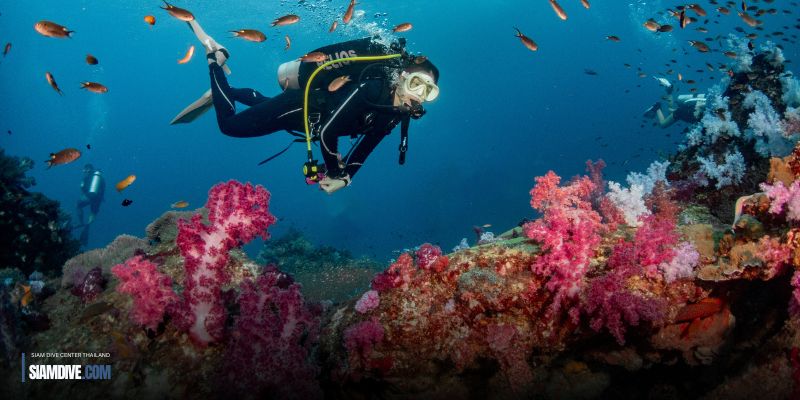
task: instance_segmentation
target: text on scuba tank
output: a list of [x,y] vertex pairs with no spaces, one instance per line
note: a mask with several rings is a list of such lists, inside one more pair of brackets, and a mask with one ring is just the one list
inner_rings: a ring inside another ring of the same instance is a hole
[[[349,50],[347,51],[342,51],[335,53],[331,54],[327,54],[326,60],[321,62],[316,62],[317,66],[320,66],[326,62],[350,57],[356,57],[357,55],[356,50]],[[350,61],[344,61],[340,63],[335,63],[325,67],[325,70],[329,70],[342,67],[350,64]]]

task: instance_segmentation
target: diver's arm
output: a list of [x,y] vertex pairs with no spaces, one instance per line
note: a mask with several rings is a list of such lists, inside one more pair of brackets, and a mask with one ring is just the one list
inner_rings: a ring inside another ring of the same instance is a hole
[[346,132],[347,127],[350,126],[353,118],[361,115],[366,107],[364,100],[361,96],[361,90],[365,84],[361,84],[354,89],[348,94],[342,98],[340,105],[332,110],[330,115],[323,123],[319,134],[320,140],[320,145],[325,163],[328,176],[333,177],[341,176],[344,172],[339,166],[339,159],[341,156],[338,152],[338,137],[356,132]]
[[665,128],[673,124],[674,122],[674,110],[673,112],[671,107],[670,110],[671,110],[669,115],[665,117],[661,109],[658,109],[656,112],[658,122],[661,128]]
[[345,173],[350,176],[351,179],[361,167],[367,158],[382,140],[387,136],[388,133],[365,135],[352,152],[351,155],[346,162]]

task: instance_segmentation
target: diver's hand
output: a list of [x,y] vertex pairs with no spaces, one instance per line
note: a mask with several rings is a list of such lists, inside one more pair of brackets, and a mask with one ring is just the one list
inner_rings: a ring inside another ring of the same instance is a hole
[[409,114],[412,119],[418,119],[425,115],[427,111],[423,108],[421,104],[415,104],[410,107]]
[[346,186],[349,186],[350,182],[350,175],[345,175],[345,176],[337,178],[326,177],[318,182],[322,190],[329,194],[331,194]]

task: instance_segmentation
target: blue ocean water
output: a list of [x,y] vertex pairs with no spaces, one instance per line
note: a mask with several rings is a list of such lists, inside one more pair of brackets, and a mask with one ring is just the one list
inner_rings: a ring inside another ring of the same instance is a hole
[[[474,242],[473,226],[488,224],[499,234],[532,214],[528,193],[534,177],[552,169],[566,178],[582,172],[587,159],[605,159],[607,179],[623,180],[628,171],[644,170],[654,160],[677,148],[683,137],[681,124],[663,130],[642,119],[642,112],[665,93],[651,75],[697,80],[698,94],[715,84],[725,72],[707,70],[705,65],[731,62],[719,52],[700,54],[687,41],[708,39],[713,48],[738,26],[752,32],[735,13],[720,16],[708,1],[701,2],[709,15],[683,30],[663,12],[675,4],[663,1],[595,1],[587,11],[577,0],[560,2],[570,18],[560,21],[546,1],[441,2],[419,1],[362,1],[354,22],[328,34],[330,23],[343,14],[348,1],[175,1],[175,5],[191,10],[204,29],[230,50],[231,86],[256,88],[268,97],[280,92],[275,73],[278,65],[324,45],[380,33],[390,37],[392,26],[411,21],[415,28],[405,33],[410,51],[426,55],[439,69],[441,94],[422,119],[412,122],[407,164],[398,166],[399,128],[378,147],[349,187],[330,196],[305,183],[301,171],[305,150],[300,144],[264,167],[256,163],[286,146],[291,138],[284,132],[246,140],[221,135],[212,112],[189,125],[169,126],[171,118],[208,88],[208,69],[201,50],[188,64],[177,64],[191,44],[201,49],[187,26],[159,9],[159,1],[34,1],[0,1],[0,40],[13,46],[1,63],[0,144],[11,155],[35,158],[36,189],[61,202],[65,210],[73,213],[85,162],[101,169],[107,180],[106,200],[92,229],[88,248],[102,247],[122,233],[144,236],[144,227],[180,199],[190,202],[190,209],[204,205],[208,189],[217,182],[235,179],[264,185],[272,194],[271,211],[282,220],[270,231],[276,236],[294,226],[315,242],[386,260],[394,251],[432,241],[449,250],[465,236]],[[797,60],[797,2],[775,1],[776,14],[758,17],[765,21],[756,45],[771,39],[782,46],[787,60]],[[35,32],[32,25],[44,18],[76,31],[71,39],[46,38]],[[46,169],[48,154],[69,147],[79,148],[84,155],[74,163]],[[269,37],[263,44],[232,38],[229,30],[257,28]],[[652,33],[641,25],[648,17],[677,27],[670,33]],[[291,12],[301,17],[299,24],[271,29],[269,21]],[[97,81],[109,87],[109,93],[100,95],[78,89],[81,81]],[[515,26],[538,43],[539,50],[531,53],[513,35]],[[133,173],[137,182],[118,194],[112,185]],[[65,94],[60,97],[44,80],[50,71]],[[83,61],[88,52],[100,59],[99,65],[89,66]],[[148,13],[158,20],[152,28],[142,20]],[[292,48],[284,52],[284,34],[292,38]],[[621,37],[619,44],[605,39],[607,34]],[[120,206],[124,198],[133,200],[131,207]],[[695,31],[696,26],[707,26],[708,34]],[[691,87],[681,83],[679,93]]]

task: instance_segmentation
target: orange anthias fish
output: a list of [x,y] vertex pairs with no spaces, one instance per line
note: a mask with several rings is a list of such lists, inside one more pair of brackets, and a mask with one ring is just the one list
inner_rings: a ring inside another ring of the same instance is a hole
[[296,23],[300,20],[299,16],[293,14],[289,14],[276,19],[271,23],[271,26],[275,27],[276,26],[283,26],[290,25]]
[[187,51],[187,52],[183,58],[178,60],[177,63],[180,64],[185,64],[189,62],[193,56],[195,47],[192,45]]
[[762,22],[763,21],[757,20],[745,12],[738,12],[738,14],[745,23],[751,27],[756,27],[762,24]]
[[134,175],[130,175],[124,179],[116,184],[116,189],[120,192],[129,186],[136,180],[136,176]]
[[581,3],[585,9],[589,9],[590,8],[590,4],[589,4],[588,0],[581,0]]
[[707,15],[706,11],[698,4],[694,3],[696,4],[691,4],[687,6],[687,8],[695,12],[698,16],[703,17]]
[[518,28],[514,28],[517,32],[518,33],[514,36],[518,38],[519,38],[525,47],[532,51],[534,51],[538,50],[538,45],[531,39],[522,33]]
[[21,285],[24,293],[20,301],[20,304],[24,307],[31,303],[33,300],[33,294],[31,290],[31,286],[27,285]]
[[327,57],[324,53],[318,51],[307,54],[300,58],[300,61],[305,62],[321,62],[326,61]]
[[58,86],[58,85],[53,76],[50,72],[46,72],[46,79],[48,83],[59,95],[63,95],[63,93]]
[[559,18],[563,20],[567,20],[567,15],[563,9],[557,2],[556,0],[549,0],[551,6]]
[[659,24],[655,21],[652,19],[648,19],[643,25],[645,28],[652,32],[656,32],[660,28],[660,24]]
[[405,32],[411,30],[413,27],[411,23],[401,23],[393,28],[392,32]]
[[9,42],[5,45],[3,53],[3,57],[5,57],[9,52],[12,46],[13,45]]
[[156,19],[154,16],[150,15],[146,15],[144,18],[144,21],[150,25],[152,26],[155,25],[156,21]]
[[352,19],[354,12],[354,7],[357,3],[356,4],[355,0],[351,0],[347,9],[343,17],[343,21],[345,24],[349,24],[349,23]]
[[181,201],[176,202],[171,205],[172,208],[185,208],[189,206],[189,203],[186,201],[181,200]]
[[709,46],[703,42],[702,41],[698,41],[690,40],[689,42],[691,46],[695,47],[699,52],[709,52],[710,50]]
[[96,82],[90,82],[86,81],[88,82],[82,82],[81,84],[81,88],[97,94],[103,94],[108,92],[108,88],[106,86]]
[[241,30],[230,31],[236,37],[244,39],[248,41],[257,42],[262,42],[266,40],[266,35],[260,31],[253,29],[239,29]]
[[169,3],[164,0],[165,7],[159,7],[165,10],[172,16],[179,20],[186,22],[193,21],[194,17],[192,13],[185,9],[177,7]]
[[52,22],[43,20],[38,22],[34,26],[35,30],[42,35],[47,37],[60,38],[70,38],[74,31],[68,30],[65,26]]
[[333,33],[335,31],[338,26],[338,20],[334,20],[329,29],[329,33]]
[[60,165],[69,163],[74,161],[81,156],[81,152],[74,148],[68,148],[55,153],[51,153],[49,160],[44,161],[48,165],[48,169],[55,165]]
[[88,65],[97,65],[99,62],[99,60],[94,56],[90,54],[87,54],[86,59],[85,59]]
[[349,75],[345,75],[336,78],[329,83],[328,90],[330,92],[334,92],[338,90],[351,80]]
[[285,42],[286,44],[284,50],[287,51],[291,46],[291,40],[289,36],[287,35],[285,35]]

